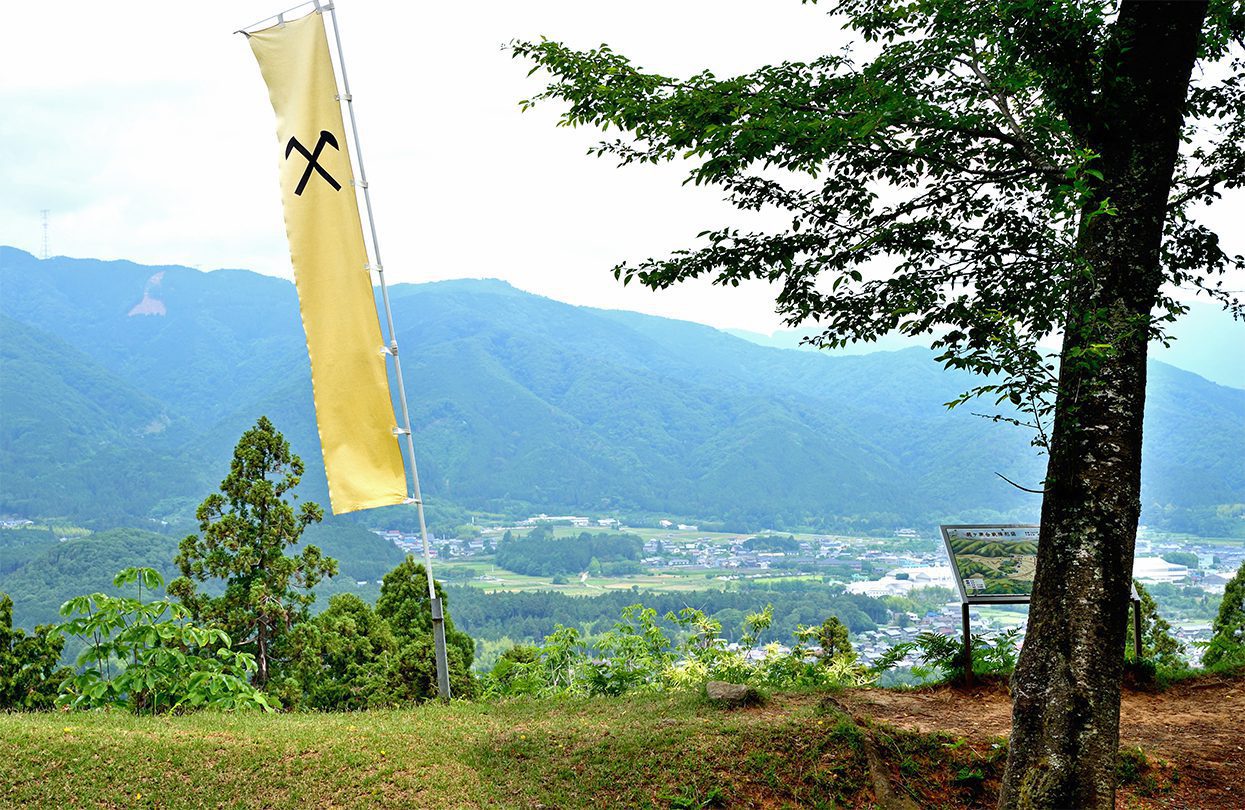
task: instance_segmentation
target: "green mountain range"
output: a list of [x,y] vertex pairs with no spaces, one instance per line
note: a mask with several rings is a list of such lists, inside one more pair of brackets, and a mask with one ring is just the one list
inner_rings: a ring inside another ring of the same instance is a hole
[[[975,379],[943,370],[924,348],[847,357],[763,347],[708,327],[632,313],[576,307],[522,292],[501,282],[462,280],[391,288],[424,491],[439,502],[474,510],[515,514],[533,511],[662,516],[740,527],[886,529],[951,521],[1035,518],[1039,499],[1004,483],[995,473],[1034,487],[1045,467],[1023,431],[976,417],[990,403],[943,407]],[[307,462],[302,496],[327,502],[311,403],[309,375],[294,289],[289,282],[240,270],[213,271],[63,258],[40,260],[19,250],[0,247],[0,514],[21,517],[63,516],[92,526],[184,519],[225,474],[232,445],[260,414],[267,414]],[[1144,521],[1220,534],[1240,524],[1231,505],[1245,503],[1245,393],[1156,361],[1151,364],[1143,481]],[[364,513],[363,523],[383,523],[386,516]]]

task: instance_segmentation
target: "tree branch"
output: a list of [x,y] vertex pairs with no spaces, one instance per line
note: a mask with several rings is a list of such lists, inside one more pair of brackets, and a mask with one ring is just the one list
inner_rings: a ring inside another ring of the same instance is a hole
[[1046,490],[1039,490],[1028,488],[1018,484],[1000,473],[996,471],[994,474],[1018,489],[1028,493],[1042,495],[1046,494]]

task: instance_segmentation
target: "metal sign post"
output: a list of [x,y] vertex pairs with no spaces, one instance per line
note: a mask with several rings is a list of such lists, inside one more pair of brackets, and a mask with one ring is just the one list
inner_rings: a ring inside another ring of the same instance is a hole
[[972,654],[970,605],[966,601],[961,603],[964,665],[965,681],[968,686],[973,685],[974,675],[974,668]]

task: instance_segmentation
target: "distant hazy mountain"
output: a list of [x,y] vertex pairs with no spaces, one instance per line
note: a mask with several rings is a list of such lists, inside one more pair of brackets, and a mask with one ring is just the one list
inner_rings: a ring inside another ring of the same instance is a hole
[[[1158,342],[1151,343],[1150,358],[1166,362],[1197,374],[1221,385],[1245,389],[1245,322],[1236,320],[1219,305],[1203,301],[1187,302],[1190,311],[1170,327],[1171,342],[1166,346]],[[874,343],[862,343],[827,351],[813,349],[800,341],[818,333],[814,330],[780,330],[768,335],[744,330],[726,330],[731,334],[762,346],[824,352],[833,356],[865,354],[881,350],[889,351],[928,346],[929,341],[900,335],[889,335]]]
[[[845,357],[763,347],[698,324],[560,304],[494,281],[454,281],[392,288],[425,492],[468,508],[496,511],[559,510],[667,515],[751,526],[885,527],[950,520],[1036,517],[1037,499],[1002,482],[994,472],[1033,486],[1045,467],[1023,432],[974,417],[987,403],[947,411],[943,404],[972,384],[972,377],[943,371],[923,348]],[[237,270],[204,273],[186,268],[59,258],[41,261],[19,250],[0,248],[0,310],[3,332],[0,377],[0,513],[27,515],[182,517],[224,476],[235,439],[262,413],[270,416],[308,463],[304,497],[326,499],[294,287],[287,282]],[[1152,363],[1143,484],[1147,518],[1175,524],[1245,500],[1245,393],[1160,363]]]

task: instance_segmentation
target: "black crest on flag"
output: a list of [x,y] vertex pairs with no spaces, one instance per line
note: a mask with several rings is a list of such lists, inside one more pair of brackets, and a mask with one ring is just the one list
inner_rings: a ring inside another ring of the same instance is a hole
[[318,162],[325,143],[340,151],[340,148],[332,132],[322,130],[313,151],[309,151],[295,136],[290,138],[286,146],[285,155],[287,161],[293,150],[298,152],[309,162],[294,192],[297,196],[302,194],[314,169],[336,190],[340,192],[341,186]]

